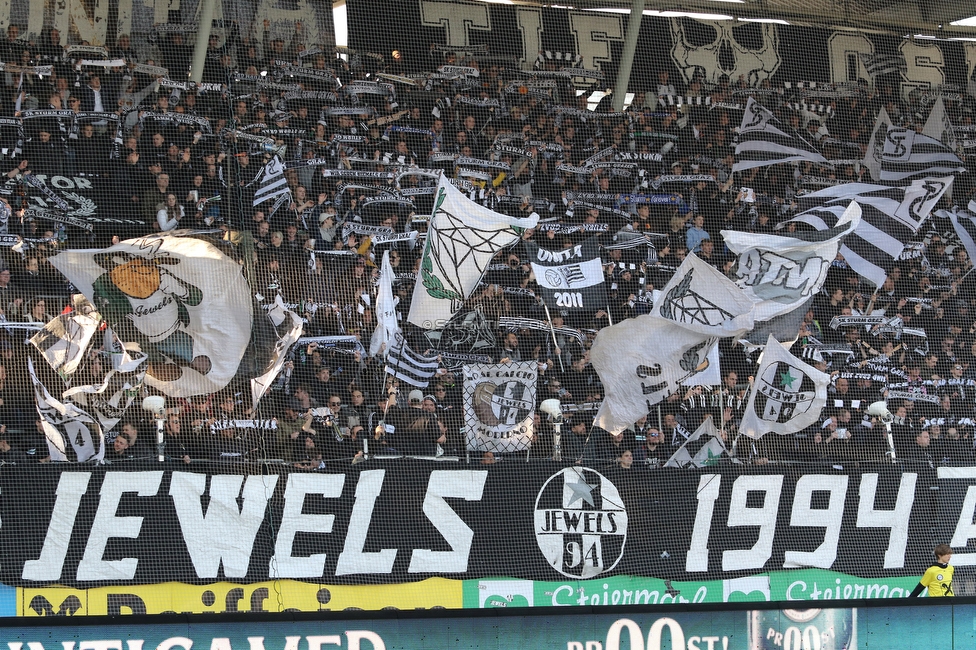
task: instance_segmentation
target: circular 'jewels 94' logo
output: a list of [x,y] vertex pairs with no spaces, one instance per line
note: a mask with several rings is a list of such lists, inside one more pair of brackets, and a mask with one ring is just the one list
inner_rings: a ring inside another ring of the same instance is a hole
[[592,578],[613,569],[622,557],[626,539],[628,518],[623,502],[617,489],[611,481],[596,471],[583,467],[568,467],[551,476],[542,487],[536,501],[534,515],[534,529],[538,545],[549,564],[559,573],[572,578]]

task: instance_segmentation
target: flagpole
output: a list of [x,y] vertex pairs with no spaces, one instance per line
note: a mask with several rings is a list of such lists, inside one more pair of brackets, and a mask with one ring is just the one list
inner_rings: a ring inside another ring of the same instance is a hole
[[548,307],[544,301],[542,301],[543,306],[548,320],[555,351],[557,352],[557,357],[559,360],[561,371],[565,373],[565,370],[561,356],[561,350],[558,344],[551,316]]
[[612,316],[610,310],[609,305],[606,306],[606,310],[609,326],[613,326]]

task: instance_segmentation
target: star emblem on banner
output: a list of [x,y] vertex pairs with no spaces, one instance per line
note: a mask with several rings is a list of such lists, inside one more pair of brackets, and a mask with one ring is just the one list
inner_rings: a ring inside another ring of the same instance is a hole
[[792,389],[794,383],[798,378],[792,375],[789,370],[780,373],[779,377],[779,381],[781,386],[788,389]]
[[570,489],[573,494],[566,507],[571,507],[582,500],[587,502],[591,506],[595,507],[595,503],[592,494],[592,492],[595,487],[587,484],[580,475],[579,480],[573,483],[567,482],[566,486]]

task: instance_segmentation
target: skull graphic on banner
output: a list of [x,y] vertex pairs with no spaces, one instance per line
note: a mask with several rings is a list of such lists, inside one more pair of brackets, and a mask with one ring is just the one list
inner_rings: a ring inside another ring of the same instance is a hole
[[764,23],[730,23],[714,21],[700,21],[688,18],[671,18],[670,24],[673,41],[671,51],[674,62],[681,71],[685,81],[690,82],[695,75],[701,76],[706,83],[716,83],[724,73],[734,83],[741,75],[749,86],[757,86],[759,81],[772,77],[782,61],[778,52],[779,41],[777,25]]

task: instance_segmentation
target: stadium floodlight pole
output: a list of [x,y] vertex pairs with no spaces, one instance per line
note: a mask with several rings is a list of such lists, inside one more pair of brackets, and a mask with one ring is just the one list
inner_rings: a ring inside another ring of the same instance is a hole
[[634,0],[629,16],[628,25],[617,75],[615,88],[613,92],[612,103],[613,111],[622,112],[637,45],[640,26],[645,5],[645,0]]
[[199,20],[196,42],[193,55],[190,80],[199,84],[202,80],[202,75],[207,53],[209,39],[211,34],[214,8],[216,0],[201,0]]

